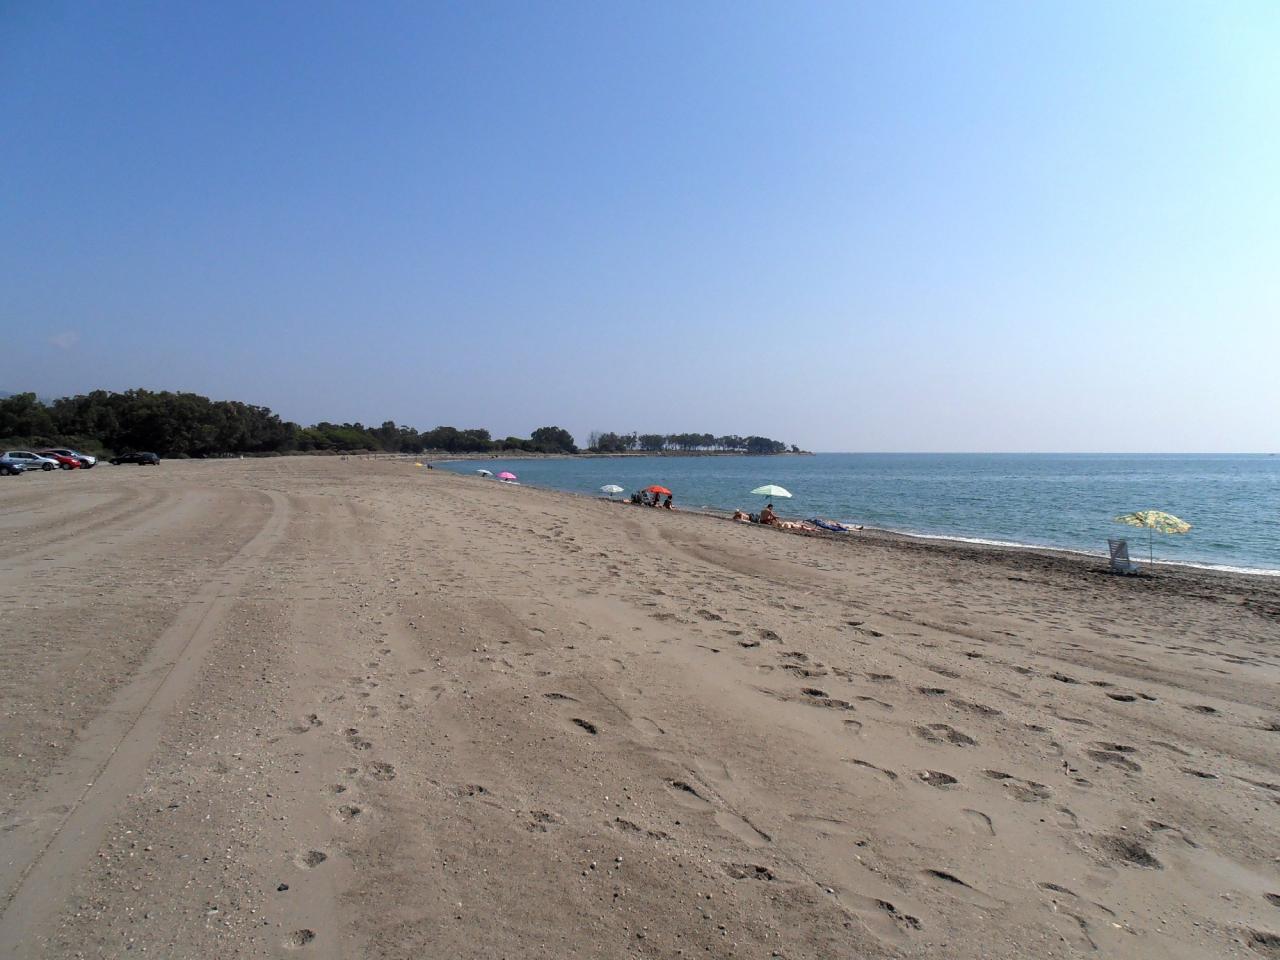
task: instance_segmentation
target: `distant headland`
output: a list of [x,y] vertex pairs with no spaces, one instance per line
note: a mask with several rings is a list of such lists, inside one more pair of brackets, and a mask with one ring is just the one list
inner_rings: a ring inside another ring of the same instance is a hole
[[579,448],[571,432],[555,425],[538,428],[528,437],[494,438],[488,429],[441,426],[424,431],[389,420],[374,428],[360,423],[320,422],[307,427],[285,420],[268,408],[236,401],[216,400],[193,393],[136,389],[123,392],[99,391],[47,401],[32,393],[0,394],[0,445],[18,448],[67,446],[94,453],[146,450],[168,457],[218,457],[222,456],[350,453],[596,456],[703,456],[803,454],[799,447],[761,436],[714,435],[707,433],[655,434],[591,432],[586,449]]

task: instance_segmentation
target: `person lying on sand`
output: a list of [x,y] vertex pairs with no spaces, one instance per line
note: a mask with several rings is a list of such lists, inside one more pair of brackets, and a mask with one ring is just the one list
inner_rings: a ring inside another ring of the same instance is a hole
[[739,508],[735,510],[735,512],[732,517],[732,520],[736,521],[749,523],[751,520],[750,516]]
[[775,524],[780,529],[798,533],[811,534],[819,532],[819,528],[809,523],[802,521],[780,521]]
[[771,503],[768,503],[760,515],[759,523],[767,525],[777,525],[779,521],[777,515],[775,514]]

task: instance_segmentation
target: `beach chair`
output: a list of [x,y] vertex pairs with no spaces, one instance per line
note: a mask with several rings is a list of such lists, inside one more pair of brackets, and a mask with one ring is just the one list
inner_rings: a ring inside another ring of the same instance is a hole
[[1111,572],[1130,575],[1140,573],[1140,566],[1129,558],[1128,543],[1126,539],[1108,539],[1111,565]]

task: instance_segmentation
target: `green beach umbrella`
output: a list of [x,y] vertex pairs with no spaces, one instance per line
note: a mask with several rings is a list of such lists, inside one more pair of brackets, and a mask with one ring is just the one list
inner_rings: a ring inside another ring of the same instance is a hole
[[750,491],[752,494],[764,496],[771,498],[791,498],[792,494],[784,488],[780,486],[771,484],[767,484]]
[[1160,532],[1164,534],[1186,534],[1191,528],[1191,524],[1163,511],[1151,510],[1144,510],[1121,516],[1115,518],[1115,522],[1148,529],[1149,533],[1149,563],[1153,564],[1153,551],[1152,540],[1154,532]]

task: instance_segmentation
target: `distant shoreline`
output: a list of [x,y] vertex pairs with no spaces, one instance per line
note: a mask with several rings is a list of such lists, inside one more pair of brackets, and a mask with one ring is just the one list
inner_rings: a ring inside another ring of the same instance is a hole
[[513,451],[443,453],[427,451],[420,455],[406,454],[387,454],[387,456],[416,456],[420,459],[441,462],[468,460],[536,459],[618,459],[656,457],[679,458],[729,457],[784,457],[817,456],[813,451],[788,451],[777,453],[750,453],[743,451],[633,451],[605,453],[601,452],[583,451],[576,453],[546,453],[511,450]]

